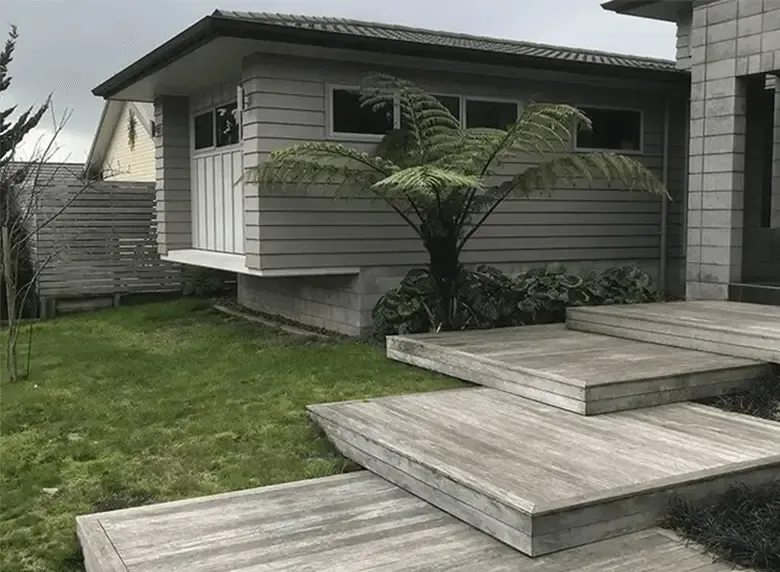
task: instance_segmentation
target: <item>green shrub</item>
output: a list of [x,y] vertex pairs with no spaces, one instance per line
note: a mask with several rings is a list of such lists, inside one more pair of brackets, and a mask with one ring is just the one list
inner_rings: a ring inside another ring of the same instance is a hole
[[413,269],[404,278],[399,285],[382,296],[372,311],[375,333],[380,336],[396,334],[418,333],[430,331],[436,321],[431,311],[435,306],[435,286],[428,271],[423,269]]
[[609,268],[601,272],[591,272],[586,279],[589,283],[588,289],[601,305],[612,304],[630,304],[660,301],[661,297],[650,275],[638,267],[632,266],[619,266]]
[[[454,301],[453,324],[455,329],[481,329],[519,325],[557,323],[564,321],[566,307],[573,306],[652,302],[660,299],[651,277],[647,273],[636,267],[617,267],[580,276],[570,273],[563,267],[555,266],[533,269],[513,278],[490,266],[480,266],[473,270],[462,270],[457,282],[457,295]],[[428,271],[424,269],[413,269],[402,281],[398,287],[385,294],[373,309],[374,332],[378,336],[436,331],[443,320],[436,313],[438,308],[436,287]]]
[[541,324],[558,323],[564,321],[566,307],[598,303],[590,290],[591,282],[582,277],[569,273],[561,266],[552,266],[530,270],[518,276],[514,282],[514,287],[519,294],[519,303],[518,307],[523,316],[523,324]]
[[[453,302],[456,306],[453,314],[455,329],[481,329],[521,324],[519,311],[517,306],[519,299],[512,280],[498,270],[488,266],[481,266],[474,270],[462,270],[458,278],[457,285],[458,296]],[[388,292],[381,298],[373,309],[374,331],[377,336],[428,332],[437,330],[442,321],[438,314],[437,293],[434,281],[427,269],[412,269],[401,282],[398,287]]]

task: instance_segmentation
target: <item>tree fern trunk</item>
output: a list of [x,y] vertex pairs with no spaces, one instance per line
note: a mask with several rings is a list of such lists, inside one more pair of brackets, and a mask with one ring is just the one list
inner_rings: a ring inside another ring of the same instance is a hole
[[425,240],[425,245],[429,255],[429,271],[438,291],[437,319],[439,323],[434,325],[445,332],[456,328],[456,318],[455,314],[457,297],[457,282],[461,268],[458,255],[457,242],[457,237],[453,236],[430,237]]

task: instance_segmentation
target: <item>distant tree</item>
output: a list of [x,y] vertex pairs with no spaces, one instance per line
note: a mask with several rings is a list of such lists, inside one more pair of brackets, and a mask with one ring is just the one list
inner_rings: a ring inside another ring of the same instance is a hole
[[[306,142],[275,150],[266,163],[254,171],[261,188],[271,189],[280,186],[304,187],[316,184],[336,184],[340,190],[377,197],[385,201],[418,236],[429,255],[428,269],[439,293],[435,319],[439,329],[453,329],[458,297],[458,280],[461,273],[461,253],[470,239],[503,201],[512,196],[523,197],[554,188],[559,184],[599,178],[609,181],[620,180],[628,187],[660,195],[668,194],[662,182],[640,162],[632,158],[612,153],[569,153],[569,142],[578,130],[591,128],[590,120],[583,112],[569,105],[538,103],[526,105],[517,121],[504,129],[466,129],[435,96],[407,81],[381,74],[366,77],[361,90],[362,104],[377,111],[400,108],[401,128],[388,134],[375,152],[370,154],[333,142]],[[534,159],[535,165],[505,177],[496,176],[500,165],[518,154]]]
[[[52,211],[43,212],[40,208],[41,198],[63,167],[41,169],[59,151],[56,142],[69,118],[68,112],[57,120],[50,96],[37,109],[33,106],[18,114],[15,120],[10,119],[17,110],[16,105],[0,110],[0,274],[6,307],[4,312],[7,323],[6,368],[10,381],[16,381],[19,377],[17,344],[23,319],[30,312],[30,302],[39,274],[64,245],[57,248],[43,260],[32,261],[31,245],[38,232],[52,223],[89,184],[86,179],[80,189]],[[18,36],[16,27],[12,25],[8,38],[0,55],[0,95],[10,88],[11,82],[9,69]],[[36,142],[27,158],[21,159],[18,154],[22,143],[38,125],[47,112],[52,112],[53,134]]]

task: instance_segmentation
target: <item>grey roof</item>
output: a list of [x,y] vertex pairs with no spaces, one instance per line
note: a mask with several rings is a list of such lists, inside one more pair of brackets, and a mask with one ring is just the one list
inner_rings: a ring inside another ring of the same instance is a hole
[[146,77],[197,51],[201,47],[219,38],[257,39],[275,42],[420,57],[429,57],[491,65],[495,64],[606,76],[648,80],[675,90],[690,82],[690,72],[676,69],[674,61],[621,54],[485,37],[347,19],[216,10],[91,90],[94,95],[110,99]]
[[212,16],[295,29],[310,30],[367,38],[391,40],[427,45],[547,59],[659,71],[677,71],[675,61],[599,51],[479,36],[380,23],[330,17],[319,17],[284,14],[215,10]]
[[[33,184],[33,178],[37,177],[37,184],[43,186],[55,186],[79,184],[84,170],[84,164],[73,162],[42,162],[33,166],[24,184]],[[11,162],[7,165],[9,169],[15,169],[24,165],[22,162]]]

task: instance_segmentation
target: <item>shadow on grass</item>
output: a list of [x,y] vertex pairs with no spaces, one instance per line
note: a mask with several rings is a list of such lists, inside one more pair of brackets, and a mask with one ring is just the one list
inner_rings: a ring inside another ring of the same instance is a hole
[[83,555],[76,535],[74,534],[72,541],[72,548],[62,557],[56,569],[65,572],[82,572],[86,571]]
[[[91,512],[106,512],[153,504],[158,501],[150,494],[144,491],[124,488],[120,485],[109,483],[103,496],[93,503]],[[86,569],[82,552],[77,535],[73,534],[69,549],[61,556],[57,570],[64,572],[84,572]]]
[[323,429],[313,421],[309,419],[308,424],[312,434],[312,443],[311,450],[297,456],[306,462],[305,478],[318,478],[362,470],[361,466],[342,455],[328,439]]

